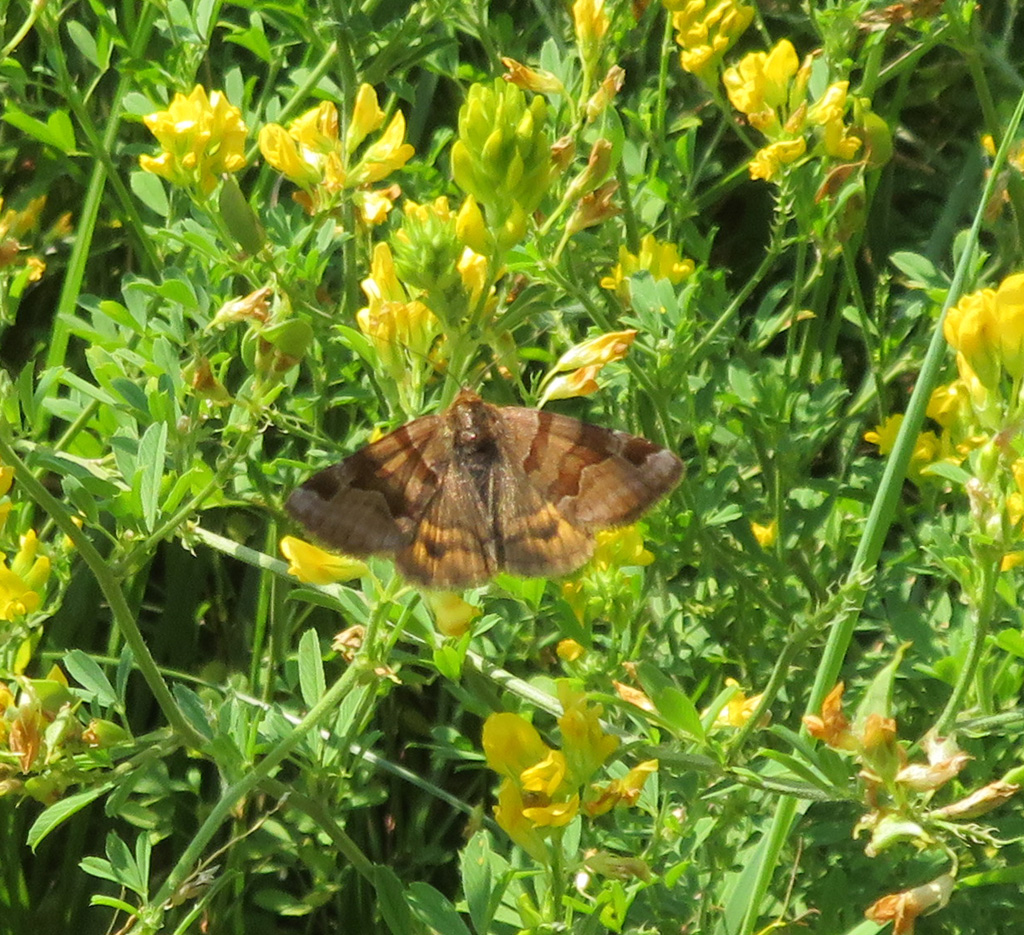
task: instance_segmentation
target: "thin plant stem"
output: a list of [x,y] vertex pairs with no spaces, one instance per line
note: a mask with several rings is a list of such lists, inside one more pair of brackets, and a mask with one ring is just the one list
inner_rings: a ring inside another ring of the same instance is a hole
[[996,606],[996,590],[1001,562],[997,559],[986,559],[979,562],[979,578],[970,615],[971,630],[968,651],[951,694],[933,729],[940,736],[949,732],[962,709],[977,674]]

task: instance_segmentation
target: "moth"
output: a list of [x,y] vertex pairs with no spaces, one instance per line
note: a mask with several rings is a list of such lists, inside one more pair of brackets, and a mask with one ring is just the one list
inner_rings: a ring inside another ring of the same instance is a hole
[[424,588],[459,589],[483,583],[501,570],[524,576],[560,576],[576,570],[593,555],[595,531],[631,523],[678,483],[684,465],[674,453],[645,439],[545,411],[490,404],[464,388],[445,412],[418,418],[315,475],[292,492],[285,509],[322,543],[351,555],[391,554],[404,578]]

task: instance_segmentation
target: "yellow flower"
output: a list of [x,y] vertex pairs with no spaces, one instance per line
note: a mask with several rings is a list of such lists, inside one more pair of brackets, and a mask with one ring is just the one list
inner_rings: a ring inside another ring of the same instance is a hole
[[542,408],[549,400],[580,397],[588,395],[598,391],[600,387],[596,380],[596,376],[601,369],[600,365],[591,365],[566,374],[555,375],[548,383],[541,397],[539,404]]
[[703,78],[718,64],[725,53],[746,29],[754,17],[754,8],[740,3],[735,0],[663,0],[665,7],[673,12],[672,23],[676,33],[676,42],[682,49],[680,60],[682,68]]
[[730,101],[736,109],[747,115],[751,125],[767,134],[779,127],[781,123],[778,109],[788,103],[790,82],[799,70],[799,60],[790,40],[782,39],[769,53],[757,52],[748,54],[734,67],[726,69],[721,77]]
[[140,168],[158,175],[177,185],[196,188],[206,197],[213,191],[223,173],[237,171],[245,166],[244,148],[247,131],[239,109],[231,104],[221,92],[215,91],[208,96],[202,85],[197,85],[189,95],[176,94],[167,110],[147,115],[142,120],[162,146],[163,152],[158,157],[140,156]]
[[400,381],[407,377],[411,356],[419,364],[425,362],[435,339],[440,332],[440,323],[434,314],[421,302],[409,299],[407,292],[395,273],[393,256],[387,243],[380,243],[375,246],[371,262],[371,274],[361,285],[369,304],[357,312],[356,319],[360,330],[370,338],[383,365],[391,375]]
[[356,186],[381,180],[394,171],[402,167],[411,158],[415,151],[412,145],[404,142],[405,130],[405,117],[399,110],[394,116],[382,135],[367,148],[358,164],[351,170],[350,185]]
[[21,536],[19,550],[9,565],[4,561],[0,561],[0,620],[11,622],[20,617],[37,610],[41,602],[40,592],[49,574],[51,561],[45,556],[37,555],[38,541],[34,529]]
[[489,266],[487,257],[465,246],[457,265],[457,269],[468,297],[470,307],[474,308],[479,301],[484,289],[489,281]]
[[626,282],[630,276],[640,271],[648,271],[655,280],[667,279],[674,286],[692,274],[695,267],[692,260],[682,258],[675,244],[658,241],[651,232],[642,237],[639,254],[633,255],[623,244],[619,248],[619,262],[609,275],[603,278],[600,283],[603,288],[615,290],[623,299],[628,299],[628,292]]
[[[26,207],[20,211],[10,207],[0,219],[0,238],[12,238],[18,241],[33,232],[38,226],[40,217],[47,201],[47,195],[40,195],[30,200]],[[3,205],[3,199],[0,197],[0,210]]]
[[278,545],[282,553],[290,562],[288,572],[305,583],[324,585],[340,581],[346,581],[365,575],[368,571],[366,564],[358,559],[325,551],[301,539],[290,536],[284,536]]
[[589,339],[573,347],[562,355],[554,367],[555,371],[573,370],[583,367],[596,365],[601,366],[625,357],[637,334],[635,328],[625,331],[605,333]]
[[944,335],[947,341],[964,359],[983,386],[990,389],[997,386],[999,377],[998,336],[998,324],[995,314],[995,290],[987,288],[963,296],[947,313],[944,323]]
[[596,544],[592,563],[593,567],[603,570],[629,566],[646,566],[652,563],[655,557],[645,546],[643,536],[637,523],[632,525],[599,531],[595,537]]
[[542,805],[530,805],[522,809],[523,817],[531,821],[536,828],[545,827],[562,827],[568,824],[576,817],[579,807],[579,795],[575,794],[567,800],[552,802]]
[[1006,277],[995,291],[993,313],[997,323],[999,342],[999,353],[1003,366],[1013,379],[1017,380],[1024,376],[1024,273],[1019,273]]
[[564,755],[546,745],[535,728],[518,715],[503,712],[490,715],[484,723],[482,743],[489,768],[505,777],[499,792],[495,818],[506,833],[536,859],[545,862],[549,859],[541,828],[560,827],[570,822],[578,811],[579,797],[567,783],[567,761]]
[[[325,101],[292,121],[287,130],[276,124],[267,124],[260,130],[259,141],[261,151],[268,162],[304,190],[294,197],[310,213],[334,208],[337,193],[378,181],[406,162],[414,152],[413,147],[402,142],[405,131],[404,115],[397,113],[383,134],[367,148],[362,157],[353,167],[348,164],[352,154],[368,135],[383,125],[384,115],[378,104],[376,93],[370,85],[362,84],[358,90],[352,117],[342,141],[337,108],[332,102]],[[365,221],[370,224],[383,222],[394,198],[388,198],[388,192],[364,193],[355,199]]]
[[556,76],[549,72],[531,68],[509,57],[501,57],[502,64],[510,71],[503,77],[508,81],[525,90],[529,90],[538,93],[547,93],[564,94],[565,90],[563,84]]
[[374,132],[382,126],[385,118],[385,113],[380,107],[376,93],[371,85],[364,83],[358,89],[352,115],[346,136],[345,146],[347,153],[352,154],[369,133]]
[[749,174],[752,179],[774,180],[778,175],[783,165],[791,163],[803,156],[806,150],[806,142],[801,136],[795,139],[777,141],[757,151],[749,164]]
[[357,191],[353,193],[353,201],[363,223],[368,226],[375,226],[383,223],[394,206],[394,201],[400,193],[398,186],[394,185],[386,188],[374,191]]
[[543,759],[522,770],[519,777],[520,783],[524,791],[549,798],[555,795],[565,782],[567,773],[567,763],[565,755],[557,750],[549,749]]
[[538,731],[532,725],[519,715],[507,712],[500,712],[489,715],[483,726],[482,744],[489,768],[519,783],[522,772],[546,758],[551,749],[543,742]]
[[750,522],[751,530],[757,542],[762,548],[767,549],[774,545],[777,539],[778,533],[778,520],[773,520],[766,524],[761,524],[754,522]]
[[604,0],[574,0],[572,11],[576,36],[582,59],[588,61],[594,59],[600,50],[600,44],[609,29],[609,19],[604,10]]
[[500,787],[497,804],[494,808],[495,819],[500,827],[508,834],[512,841],[521,847],[538,862],[546,864],[550,862],[550,854],[542,832],[536,831],[537,827],[532,819],[525,815],[526,808],[520,788],[515,780],[505,779]]
[[343,159],[337,108],[328,100],[293,120],[287,130],[276,124],[268,124],[261,128],[258,145],[267,162],[304,190],[308,197],[299,200],[311,212],[331,205],[331,197],[346,188],[347,176]]
[[582,658],[586,651],[584,647],[575,640],[566,638],[560,641],[556,647],[556,654],[565,662],[574,662]]
[[489,255],[492,246],[491,241],[482,212],[475,198],[471,195],[467,195],[456,217],[456,233],[461,242],[478,253],[485,255]]
[[723,710],[718,713],[715,720],[715,727],[742,727],[750,718],[762,699],[763,695],[746,696],[735,679],[727,678],[724,683],[729,687],[735,687],[736,691]]
[[962,381],[958,379],[950,383],[938,386],[932,391],[926,411],[926,415],[944,428],[950,426],[960,415],[964,398],[961,392],[962,386]]
[[563,736],[563,746],[572,784],[578,786],[585,784],[616,750],[619,745],[618,737],[606,733],[601,726],[599,718],[604,709],[599,705],[587,705],[585,693],[574,688],[571,680],[563,679],[557,683],[558,695],[563,707],[563,714],[558,720]]
[[846,108],[849,81],[838,81],[830,85],[822,96],[815,101],[809,108],[807,112],[807,118],[808,122],[822,126],[837,121],[841,122]]
[[863,437],[865,441],[878,446],[880,456],[889,454],[892,450],[904,418],[903,414],[895,414],[888,417],[885,422],[864,433]]
[[844,160],[853,160],[861,146],[861,139],[857,136],[852,134],[840,118],[824,123],[824,132],[823,147],[826,154],[833,157]]
[[614,780],[599,790],[594,798],[587,800],[584,805],[585,812],[591,817],[597,817],[609,811],[620,803],[630,807],[636,803],[649,776],[657,772],[659,765],[658,760],[652,759],[643,762],[629,770],[622,778]]
[[425,599],[433,614],[438,631],[448,637],[459,637],[468,630],[473,620],[482,614],[480,608],[465,601],[459,594],[449,591],[425,592]]
[[4,496],[10,491],[13,481],[15,470],[12,466],[5,465],[0,461],[0,496]]

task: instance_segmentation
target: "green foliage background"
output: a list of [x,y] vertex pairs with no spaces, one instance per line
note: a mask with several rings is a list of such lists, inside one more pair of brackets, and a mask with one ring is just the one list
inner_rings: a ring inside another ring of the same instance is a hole
[[[504,580],[471,596],[484,612],[465,637],[441,637],[424,602],[377,559],[364,579],[320,588],[297,583],[278,556],[287,493],[313,471],[364,445],[374,427],[389,428],[449,401],[454,387],[438,372],[406,396],[389,383],[355,324],[372,249],[400,227],[402,201],[382,228],[360,227],[349,203],[330,218],[309,218],[256,148],[256,130],[332,99],[347,122],[359,83],[374,85],[387,111],[402,110],[416,156],[387,180],[416,202],[463,197],[452,180],[450,150],[468,87],[503,74],[502,55],[555,73],[577,94],[581,73],[569,8],[551,2],[172,3],[7,4],[2,11],[0,166],[5,209],[47,195],[40,227],[19,242],[47,265],[35,284],[17,263],[0,270],[0,461],[18,468],[0,544],[10,562],[24,533],[35,528],[54,567],[39,612],[0,624],[0,658],[13,698],[22,690],[72,703],[46,733],[52,759],[26,772],[9,749],[0,761],[0,931],[421,932],[757,932],[770,925],[832,933],[876,931],[862,914],[878,898],[955,871],[953,899],[921,931],[1007,931],[1020,922],[1021,823],[1015,799],[971,825],[931,822],[868,855],[857,821],[872,809],[854,760],[809,739],[800,724],[841,677],[848,705],[894,717],[905,755],[922,761],[920,739],[938,723],[973,759],[931,804],[949,803],[1019,768],[1024,643],[1017,599],[1020,568],[1000,573],[984,628],[977,623],[978,530],[956,472],[903,482],[931,386],[954,377],[952,352],[932,344],[944,304],[1020,269],[1024,186],[1014,161],[986,156],[980,136],[1013,137],[1024,50],[1017,3],[763,3],[725,64],[788,37],[802,57],[818,49],[815,83],[844,79],[892,131],[893,155],[821,194],[829,169],[811,159],[774,184],[748,176],[757,135],[727,102],[720,81],[682,72],[665,8],[613,2],[598,77],[617,62],[627,80],[600,120],[588,125],[550,98],[550,137],[573,136],[577,154],[503,262],[495,327],[477,334],[463,374],[493,403],[535,405],[543,375],[569,346],[601,332],[638,329],[629,357],[602,370],[602,391],[550,407],[668,445],[686,460],[684,483],[644,521],[653,564],[602,582],[597,617],[580,624],[557,582]],[[482,761],[480,725],[492,711],[518,711],[554,737],[554,677],[577,676],[623,739],[619,772],[649,756],[661,764],[637,805],[571,830],[564,866],[542,871],[512,845],[491,819],[495,778]],[[262,251],[241,251],[220,202],[200,203],[138,167],[157,147],[141,120],[196,84],[223,91],[249,126],[248,166],[234,177],[266,235]],[[221,305],[272,282],[279,316],[311,326],[312,343],[272,380],[258,367],[255,326],[210,327]],[[576,234],[545,223],[598,137],[610,140],[619,214]],[[649,231],[697,264],[679,285],[638,273],[625,303],[598,282]],[[578,881],[585,847],[644,859],[653,877]],[[862,434],[906,409],[905,430],[887,466]],[[738,729],[713,726],[734,691],[765,695],[756,715]],[[206,358],[232,398],[222,407],[195,393],[190,368]],[[67,719],[102,719],[124,731],[99,747],[81,744]],[[334,633],[358,623],[368,635],[352,664],[331,647]],[[613,681],[644,690],[657,710],[648,714],[618,698]],[[569,636],[589,650],[578,664],[561,663],[554,646]],[[777,542],[760,547],[750,524],[775,522]],[[55,662],[69,675],[70,695],[46,677]],[[930,795],[901,811],[924,822]],[[66,211],[71,233],[42,235]]]

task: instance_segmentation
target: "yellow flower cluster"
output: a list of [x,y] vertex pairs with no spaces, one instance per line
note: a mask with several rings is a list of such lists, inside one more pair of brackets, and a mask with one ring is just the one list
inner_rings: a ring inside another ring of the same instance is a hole
[[611,619],[630,603],[633,590],[633,579],[637,577],[637,570],[652,563],[655,557],[645,546],[640,525],[634,525],[599,531],[595,537],[595,551],[591,560],[578,575],[562,583],[562,597],[567,603],[580,623],[586,625],[599,618]]
[[944,324],[944,335],[957,354],[958,369],[963,379],[977,379],[985,391],[997,391],[1004,376],[1008,377],[1018,392],[1024,375],[1024,273],[1017,273],[1004,279],[996,289],[987,288],[963,296],[947,313]]
[[[0,621],[15,622],[39,609],[41,603],[41,594],[50,571],[50,561],[47,556],[39,553],[39,544],[35,531],[31,529],[20,537],[18,550],[9,563],[5,554],[0,551]],[[14,480],[14,468],[0,463],[0,532],[2,532],[11,511],[11,502],[7,496]]]
[[47,266],[40,255],[54,242],[71,234],[70,213],[64,213],[45,231],[40,231],[40,221],[48,196],[42,195],[30,200],[24,209],[8,208],[4,211],[4,199],[0,197],[0,272],[13,271],[18,285],[7,288],[12,297],[20,292],[24,285],[40,280]]
[[[927,430],[918,434],[908,469],[908,476],[915,484],[922,484],[931,477],[927,470],[929,466],[941,461],[959,465],[973,450],[986,443],[986,435],[980,432],[972,399],[987,396],[976,379],[970,380],[960,377],[950,383],[941,385],[933,391],[925,414],[939,425],[940,431]],[[896,413],[863,435],[864,440],[877,446],[881,456],[891,453],[904,419],[903,413]]]
[[245,166],[244,147],[247,130],[239,109],[230,103],[222,92],[214,91],[208,96],[202,85],[197,85],[188,96],[178,93],[166,110],[147,115],[142,120],[161,145],[163,151],[156,157],[140,155],[140,165],[143,170],[156,174],[179,186],[194,189],[205,198],[212,193],[222,174],[235,172]]
[[[358,90],[352,117],[342,139],[336,105],[326,101],[295,119],[287,129],[275,123],[264,124],[259,133],[259,147],[266,161],[301,188],[296,198],[310,214],[335,208],[342,192],[348,191],[366,223],[383,222],[398,192],[395,188],[371,192],[368,187],[404,165],[413,154],[413,147],[404,142],[405,120],[398,111],[378,138],[368,145],[357,160],[353,155],[368,136],[383,125],[385,117],[373,88],[364,84]],[[140,167],[177,185],[193,190],[205,199],[212,193],[223,174],[236,172],[245,166],[244,146],[248,131],[239,109],[230,103],[221,91],[208,92],[198,84],[189,95],[176,94],[168,108],[142,118],[163,148],[159,156],[140,155]]]
[[[414,153],[413,147],[405,141],[405,116],[398,110],[378,138],[367,146],[358,160],[352,161],[355,152],[368,136],[383,125],[385,118],[372,85],[362,84],[357,93],[353,113],[343,138],[341,134],[337,108],[332,102],[326,101],[297,118],[286,128],[272,122],[261,128],[259,136],[260,150],[267,162],[300,187],[301,191],[296,198],[310,214],[333,208],[343,190],[356,190],[379,181],[403,166]],[[382,222],[392,202],[387,193],[362,193],[365,197],[356,199],[365,221]]]
[[657,770],[658,761],[652,760],[639,764],[622,777],[599,786],[592,784],[592,779],[618,747],[618,738],[605,732],[600,723],[601,706],[587,704],[584,694],[575,688],[571,680],[559,680],[557,688],[563,711],[558,723],[562,733],[563,750],[548,747],[534,727],[521,716],[510,713],[493,713],[484,723],[482,744],[489,767],[503,777],[495,810],[496,821],[511,838],[538,862],[549,864],[551,857],[547,840],[552,830],[569,824],[582,809],[589,817],[597,817],[619,804],[634,805],[649,775]]
[[676,42],[681,47],[680,62],[683,69],[705,80],[710,80],[710,73],[721,61],[725,53],[737,40],[753,20],[754,7],[732,0],[663,0],[663,4],[672,15],[672,24],[676,34]]
[[814,101],[808,102],[807,95],[811,69],[810,57],[801,65],[792,44],[784,38],[768,52],[749,53],[735,66],[724,70],[722,80],[730,101],[769,142],[755,154],[749,166],[751,178],[769,180],[777,179],[783,166],[801,159],[808,151],[807,135],[816,129],[821,140],[816,144],[821,155],[845,161],[853,160],[861,146],[861,138],[844,122],[848,103],[848,81],[835,81]]
[[629,279],[633,274],[643,271],[649,272],[655,281],[666,279],[673,285],[679,284],[694,272],[695,266],[693,261],[680,255],[676,244],[658,241],[652,232],[642,237],[639,253],[634,255],[624,244],[619,246],[619,262],[608,275],[601,279],[600,284],[602,288],[613,290],[624,302],[629,300]]
[[356,319],[359,328],[370,340],[382,365],[396,384],[403,385],[408,382],[410,372],[422,370],[426,366],[433,345],[441,330],[440,321],[423,302],[410,297],[405,287],[397,277],[390,247],[384,242],[375,246],[371,262],[371,274],[361,285],[369,303],[357,312]]

